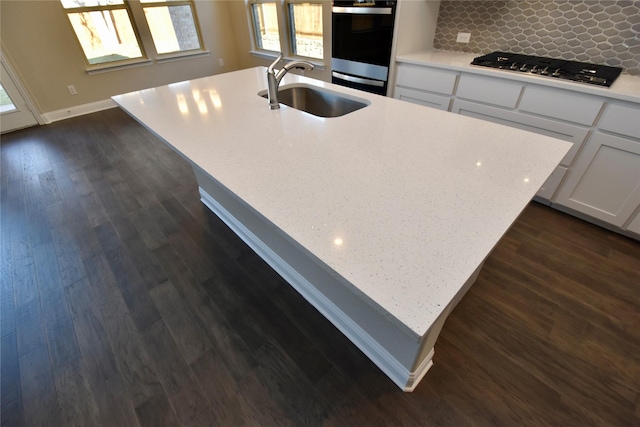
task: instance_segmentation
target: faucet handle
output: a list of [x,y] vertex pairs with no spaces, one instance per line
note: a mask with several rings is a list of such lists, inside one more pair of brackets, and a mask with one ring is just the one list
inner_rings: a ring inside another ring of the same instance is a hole
[[283,52],[280,52],[278,56],[274,62],[269,66],[267,72],[270,74],[274,74],[275,72],[275,67],[283,58]]

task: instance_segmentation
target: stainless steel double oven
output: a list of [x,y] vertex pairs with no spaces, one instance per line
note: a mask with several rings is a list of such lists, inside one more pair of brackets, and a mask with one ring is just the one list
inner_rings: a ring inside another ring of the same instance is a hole
[[383,95],[386,94],[392,43],[396,4],[396,0],[352,0],[348,1],[334,0],[332,12],[332,79],[333,83]]

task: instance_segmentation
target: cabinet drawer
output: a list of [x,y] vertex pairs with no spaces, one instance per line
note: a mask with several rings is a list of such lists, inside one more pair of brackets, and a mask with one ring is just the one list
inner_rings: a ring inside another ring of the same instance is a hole
[[461,74],[460,80],[456,94],[457,97],[509,108],[515,108],[518,99],[522,90],[522,84],[511,81],[470,74]]
[[462,100],[456,99],[453,104],[451,111],[456,113],[473,117],[513,127],[564,140],[573,143],[572,147],[565,156],[560,163],[569,167],[590,129],[579,126],[524,114],[518,112]]
[[606,108],[605,112],[598,124],[599,129],[627,136],[638,139],[640,139],[640,106],[636,106],[619,104],[609,104]]
[[433,92],[446,95],[452,95],[458,73],[450,71],[420,66],[408,64],[400,64],[398,68],[397,77],[397,85],[407,87]]
[[446,96],[433,94],[401,87],[397,87],[395,91],[395,98],[416,104],[448,111],[450,106],[451,98]]
[[526,86],[523,96],[518,108],[521,111],[567,121],[591,127],[605,102],[601,100],[590,96],[582,95],[559,89],[553,89],[535,86]]

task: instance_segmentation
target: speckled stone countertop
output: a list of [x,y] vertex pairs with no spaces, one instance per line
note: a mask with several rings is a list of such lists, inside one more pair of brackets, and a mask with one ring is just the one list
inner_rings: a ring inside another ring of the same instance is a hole
[[487,122],[342,87],[292,74],[285,76],[280,88],[295,84],[310,84],[370,103],[367,107],[339,118],[321,118],[284,106],[278,110],[268,110],[267,101],[257,93],[266,89],[265,67],[260,67],[114,96],[116,103],[193,163],[200,167],[347,280],[374,308],[386,311],[421,337],[486,257],[570,148],[567,142]]
[[428,50],[400,55],[396,58],[396,62],[428,66],[472,73],[531,83],[589,94],[631,102],[640,103],[640,77],[621,74],[609,88],[600,86],[550,78],[529,73],[512,72],[485,67],[469,65],[473,59],[481,54],[434,50]]

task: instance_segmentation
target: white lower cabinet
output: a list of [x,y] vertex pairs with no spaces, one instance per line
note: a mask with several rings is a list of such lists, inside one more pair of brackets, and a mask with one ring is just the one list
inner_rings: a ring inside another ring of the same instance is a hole
[[447,96],[430,93],[403,87],[397,87],[395,91],[395,98],[405,101],[429,107],[447,111],[449,110],[451,102],[451,96]]
[[454,97],[451,112],[469,116],[553,137],[570,142],[574,145],[536,195],[541,198],[551,200],[573,160],[583,144],[604,104],[604,99],[560,89],[549,89],[533,84],[508,81],[498,78],[461,73],[457,90]]
[[640,236],[640,104],[587,94],[576,90],[553,88],[537,84],[466,72],[456,72],[444,69],[412,64],[399,64],[395,97],[412,102],[561,139],[573,143],[573,146],[536,195],[559,208],[565,207]]
[[640,141],[633,140],[599,132],[595,132],[586,144],[585,148],[574,164],[567,179],[560,190],[554,202],[621,228],[631,217],[640,205]]
[[490,77],[464,73],[461,74],[456,94],[456,98],[460,98],[507,108],[515,108],[523,89],[523,84],[518,82]]
[[448,111],[450,107],[452,96],[459,73],[451,71],[410,64],[400,64],[398,67],[396,86],[394,93],[394,98],[421,105]]

